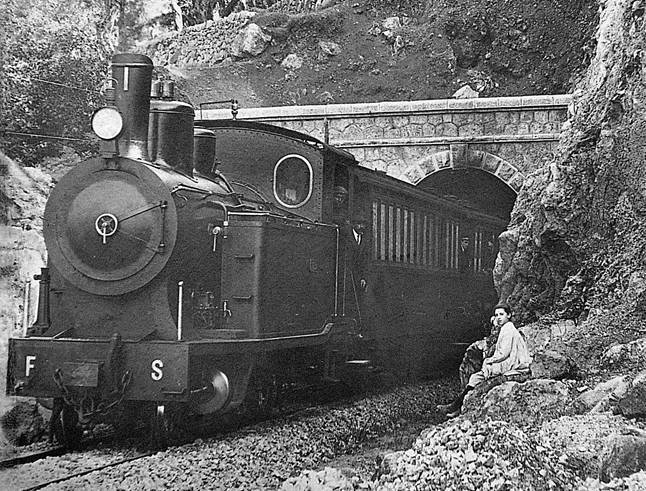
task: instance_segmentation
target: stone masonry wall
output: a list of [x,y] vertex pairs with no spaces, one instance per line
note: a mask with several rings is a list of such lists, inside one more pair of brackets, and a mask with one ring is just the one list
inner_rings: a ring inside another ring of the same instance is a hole
[[[528,174],[541,167],[556,148],[562,124],[566,120],[571,97],[567,95],[489,98],[485,99],[456,99],[358,104],[349,104],[240,109],[238,119],[263,121],[300,131],[347,150],[354,154],[364,167],[385,171],[392,176],[415,184],[429,174],[445,168],[463,166],[478,167],[499,177],[517,192]],[[229,111],[219,109],[203,111],[204,119],[232,117]]]

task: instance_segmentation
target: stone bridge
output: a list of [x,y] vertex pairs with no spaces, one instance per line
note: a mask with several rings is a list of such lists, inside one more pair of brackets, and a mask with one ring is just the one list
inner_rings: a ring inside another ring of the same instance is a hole
[[[567,119],[571,95],[547,95],[537,96],[438,100],[252,108],[241,108],[238,114],[239,119],[267,122],[300,131],[347,150],[356,156],[363,166],[383,171],[392,176],[417,185],[427,177],[442,170],[474,168],[487,172],[506,184],[515,195],[520,189],[526,176],[538,168],[550,157],[558,142],[562,123]],[[198,117],[208,119],[232,117],[230,111],[218,109],[198,112]]]

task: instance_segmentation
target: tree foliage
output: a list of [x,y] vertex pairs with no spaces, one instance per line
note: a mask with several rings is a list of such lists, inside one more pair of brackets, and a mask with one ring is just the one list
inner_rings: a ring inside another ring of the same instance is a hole
[[[67,146],[79,153],[84,153],[95,148],[89,125],[90,115],[100,104],[99,88],[106,75],[107,62],[112,50],[110,38],[105,36],[108,17],[115,2],[95,0],[5,0],[0,7],[0,26],[3,48],[0,53],[0,118],[7,133],[0,138],[0,145],[8,155],[31,166],[46,156],[59,155]],[[15,135],[14,132],[66,137],[70,140]]]
[[179,0],[178,3],[181,9],[185,24],[189,26],[199,24],[212,19],[214,9],[220,9],[224,3],[228,3],[229,0],[225,2],[225,0]]

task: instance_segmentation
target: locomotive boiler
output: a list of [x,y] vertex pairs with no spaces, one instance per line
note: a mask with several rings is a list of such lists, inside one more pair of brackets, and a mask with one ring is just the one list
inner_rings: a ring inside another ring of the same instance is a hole
[[[40,276],[39,316],[25,338],[9,340],[7,394],[54,399],[52,429],[60,440],[72,445],[79,437],[79,421],[150,419],[157,434],[163,434],[169,421],[185,421],[187,414],[217,416],[241,410],[258,414],[269,409],[286,387],[311,381],[343,379],[384,365],[403,369],[396,373],[426,370],[456,343],[468,341],[479,314],[496,301],[484,244],[494,240],[505,225],[501,220],[432,195],[377,172],[361,168],[351,154],[297,132],[265,124],[233,120],[195,120],[192,106],[171,99],[170,84],[152,80],[153,63],[143,55],[119,54],[112,59],[112,87],[106,93],[106,106],[94,113],[92,125],[101,140],[100,155],[80,163],[56,184],[45,207],[44,232],[49,259]],[[346,258],[347,222],[337,220],[332,193],[340,185],[350,192],[345,216],[364,214],[369,224],[370,288],[361,306]],[[458,263],[458,237],[470,235],[475,246],[466,275]]]

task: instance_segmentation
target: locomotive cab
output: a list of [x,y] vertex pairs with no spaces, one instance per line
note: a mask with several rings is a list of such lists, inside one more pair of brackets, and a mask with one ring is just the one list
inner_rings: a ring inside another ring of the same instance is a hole
[[199,120],[195,123],[214,132],[216,140],[216,159],[220,164],[220,168],[236,190],[247,195],[251,193],[264,204],[292,216],[315,222],[334,223],[334,214],[332,197],[335,186],[341,186],[349,190],[349,169],[358,165],[354,156],[347,152],[330,146],[306,135],[290,130],[261,123],[231,120]]

